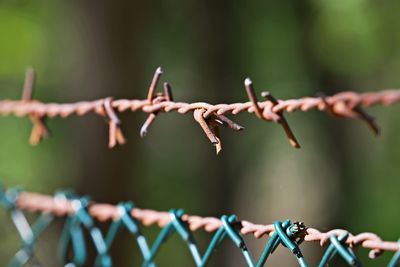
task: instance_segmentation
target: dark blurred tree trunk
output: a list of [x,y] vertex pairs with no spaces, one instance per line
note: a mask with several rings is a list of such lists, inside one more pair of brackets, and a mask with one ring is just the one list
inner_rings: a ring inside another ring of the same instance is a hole
[[[324,139],[329,140],[328,149],[325,156],[332,162],[334,162],[335,170],[338,174],[337,178],[338,182],[338,189],[335,193],[336,207],[342,207],[331,211],[329,216],[335,220],[340,225],[331,225],[331,227],[341,227],[347,224],[352,213],[351,198],[351,192],[357,186],[352,183],[356,180],[350,178],[351,172],[351,162],[353,156],[351,142],[351,137],[343,119],[338,120],[327,114],[319,123],[320,132],[323,132]],[[302,23],[303,48],[307,65],[314,81],[316,81],[317,88],[321,88],[323,95],[331,95],[351,88],[351,83],[347,77],[341,76],[321,65],[315,57],[312,49],[310,28],[312,28],[314,6],[310,1],[307,0],[298,2],[298,11],[299,17]],[[352,120],[356,123],[361,123],[360,121]]]
[[[320,214],[325,217],[328,224],[323,226],[330,229],[341,228],[346,225],[351,221],[352,209],[354,208],[351,204],[351,191],[355,189],[354,180],[350,178],[351,172],[352,151],[351,138],[349,132],[343,119],[338,120],[328,114],[323,114],[323,118],[316,122],[319,124],[316,127],[325,141],[325,149],[319,152],[324,152],[323,157],[329,161],[334,169],[336,175],[323,175],[320,179],[335,179],[336,188],[331,188],[329,194],[331,197],[321,195],[320,202],[326,202],[326,214]],[[311,42],[311,30],[314,18],[313,15],[314,6],[309,0],[299,1],[297,10],[302,27],[303,49],[307,66],[317,88],[321,88],[321,92],[325,95],[331,95],[344,90],[351,88],[351,83],[346,77],[340,76],[320,64],[313,52],[313,46]],[[345,266],[344,262],[334,262],[338,266]],[[319,186],[320,188],[324,187],[324,181]]]
[[[195,5],[196,12],[193,22],[193,38],[196,50],[194,55],[198,66],[198,70],[201,80],[197,87],[202,89],[201,94],[220,103],[228,102],[233,100],[233,94],[230,90],[233,86],[237,87],[236,80],[231,78],[238,76],[238,70],[236,67],[241,64],[232,64],[236,57],[235,53],[238,43],[234,41],[237,37],[235,29],[236,19],[233,8],[233,3],[227,0],[217,1],[208,0],[206,1],[197,1]],[[234,212],[233,197],[235,190],[235,183],[239,178],[240,173],[237,169],[241,166],[233,166],[232,161],[235,156],[233,152],[235,150],[234,143],[230,141],[238,134],[227,128],[221,128],[220,130],[223,148],[225,148],[218,157],[202,160],[201,165],[201,169],[207,169],[208,175],[202,181],[205,189],[204,196],[205,204],[209,212],[216,214],[231,214]],[[219,251],[212,262],[212,266],[228,266],[229,252],[230,246],[225,244]]]
[[[232,95],[229,89],[233,86],[233,82],[230,78],[237,75],[237,70],[231,62],[235,57],[234,52],[234,38],[232,29],[234,22],[235,24],[231,2],[225,1],[199,1],[196,5],[197,15],[194,21],[194,42],[196,45],[195,57],[198,64],[198,69],[201,78],[201,82],[197,87],[202,88],[201,94],[219,103],[228,102]],[[230,211],[231,206],[232,188],[235,184],[230,182],[235,180],[235,174],[231,172],[229,167],[233,154],[228,151],[233,151],[231,140],[231,136],[235,134],[233,131],[227,128],[220,128],[220,132],[222,136],[222,144],[224,149],[222,153],[214,158],[206,160],[201,164],[211,166],[213,175],[207,178],[206,183],[214,185],[217,189],[209,201],[213,204],[210,211],[225,212]]]
[[[73,75],[76,77],[75,84],[81,91],[76,92],[76,99],[86,98],[90,99],[110,96],[131,98],[146,93],[142,91],[146,84],[143,79],[143,64],[144,58],[142,36],[145,30],[145,26],[150,18],[145,15],[150,13],[147,6],[146,1],[102,1],[98,2],[86,1],[76,1],[74,7],[76,18],[75,25],[80,35],[77,39],[77,46],[82,48],[82,58]],[[140,198],[140,180],[138,176],[140,148],[138,141],[139,116],[135,116],[135,121],[129,120],[124,116],[122,127],[128,140],[126,145],[109,150],[107,146],[108,142],[108,124],[99,119],[91,117],[87,120],[81,119],[82,126],[78,133],[81,175],[78,182],[77,191],[94,197],[95,201],[104,201],[116,203],[117,201]],[[122,240],[118,241],[119,250],[113,250],[113,256],[114,266],[127,266],[126,262],[132,257],[132,247],[126,243],[129,239],[128,235],[123,235]],[[131,118],[133,114],[126,114]]]

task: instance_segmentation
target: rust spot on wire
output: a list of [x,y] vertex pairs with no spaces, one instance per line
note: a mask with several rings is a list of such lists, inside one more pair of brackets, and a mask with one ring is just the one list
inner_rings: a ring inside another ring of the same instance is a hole
[[[33,212],[46,213],[50,213],[61,217],[73,214],[72,200],[35,193],[27,192],[21,192],[17,198],[16,204],[19,209]],[[378,236],[372,233],[361,233],[357,235],[350,235],[346,242],[351,247],[355,247],[360,246],[371,250],[369,254],[369,258],[374,258],[380,255],[384,251],[400,251],[400,243],[396,242],[384,241]],[[158,211],[145,209],[133,208],[130,213],[133,217],[139,221],[145,226],[158,225],[160,228],[166,226],[171,220],[169,213],[164,211]],[[332,235],[340,235],[349,231],[339,229],[335,229],[324,233],[316,229],[307,227],[302,223],[299,222],[299,234],[298,238],[307,242],[318,241],[320,246],[324,246]],[[183,221],[187,223],[190,230],[194,231],[202,229],[208,232],[213,232],[219,229],[223,225],[219,218],[211,217],[205,217],[189,215],[186,214],[181,217]],[[100,204],[91,202],[88,211],[93,217],[103,222],[118,219],[120,215],[118,207],[110,204]],[[256,239],[266,236],[273,236],[275,229],[273,224],[255,224],[245,220],[236,222],[240,225],[240,232],[244,235],[248,235],[252,234]]]
[[42,138],[47,136],[49,132],[45,124],[45,118],[59,117],[64,118],[74,115],[83,116],[89,113],[95,113],[108,117],[110,126],[110,135],[109,146],[113,147],[117,144],[125,143],[117,113],[129,111],[134,112],[141,111],[150,114],[139,132],[142,137],[146,135],[150,126],[160,112],[177,112],[181,114],[192,112],[195,118],[212,143],[216,146],[217,152],[222,151],[221,140],[219,134],[219,126],[223,125],[234,130],[242,130],[243,128],[226,117],[227,113],[235,115],[243,112],[254,113],[258,119],[276,122],[282,126],[292,146],[300,147],[299,143],[296,138],[283,115],[283,111],[292,112],[299,110],[305,112],[312,109],[327,112],[341,118],[359,119],[367,123],[375,134],[379,134],[379,128],[372,117],[362,109],[373,105],[391,105],[400,102],[400,90],[396,89],[365,93],[343,92],[331,96],[315,97],[305,97],[298,99],[280,100],[267,93],[262,94],[267,100],[259,102],[250,79],[245,79],[245,88],[250,101],[242,103],[222,104],[211,104],[203,102],[187,103],[173,101],[170,84],[164,83],[164,92],[154,93],[161,77],[162,71],[159,67],[155,73],[151,82],[146,99],[114,99],[109,98],[91,101],[84,101],[73,103],[45,103],[31,99],[34,80],[33,70],[27,70],[22,101],[4,100],[0,101],[0,115],[7,116],[12,115],[20,117],[29,116],[34,125],[30,140],[33,145],[40,142]]

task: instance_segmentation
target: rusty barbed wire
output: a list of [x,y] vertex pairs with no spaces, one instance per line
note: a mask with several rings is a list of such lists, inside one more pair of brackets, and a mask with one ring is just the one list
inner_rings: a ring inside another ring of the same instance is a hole
[[379,134],[379,128],[372,117],[365,112],[362,108],[380,104],[387,106],[400,102],[400,89],[385,90],[378,92],[359,93],[348,91],[339,93],[331,96],[305,97],[297,99],[280,100],[275,98],[268,92],[262,92],[263,102],[257,99],[252,82],[249,78],[245,79],[244,85],[250,101],[242,103],[222,104],[211,104],[203,102],[187,103],[173,101],[171,87],[168,83],[164,83],[164,92],[155,94],[156,89],[163,72],[159,67],[155,73],[146,99],[114,99],[110,97],[91,101],[82,101],[74,103],[45,103],[32,99],[32,93],[34,81],[34,76],[32,68],[27,71],[22,100],[0,100],[0,115],[6,116],[13,115],[19,117],[29,116],[33,124],[33,128],[30,140],[31,144],[38,144],[42,138],[47,136],[49,131],[45,123],[46,118],[60,117],[65,118],[73,115],[82,116],[89,113],[95,113],[106,118],[109,124],[109,147],[124,144],[125,139],[121,129],[121,122],[116,113],[141,111],[149,114],[139,133],[143,138],[159,113],[177,112],[181,114],[192,112],[195,120],[201,127],[212,144],[216,146],[217,154],[222,148],[219,132],[219,126],[223,126],[239,132],[244,128],[223,115],[230,114],[235,115],[242,112],[253,113],[260,119],[277,123],[282,126],[291,145],[296,148],[301,147],[283,115],[283,111],[292,112],[299,110],[305,112],[312,109],[327,112],[337,117],[363,120],[372,129],[375,134]]
[[[50,213],[59,216],[65,216],[74,214],[75,212],[73,200],[69,200],[65,198],[57,196],[51,196],[28,192],[21,192],[15,201],[16,205],[19,209],[31,212]],[[377,234],[367,232],[354,235],[350,234],[345,243],[350,247],[355,247],[360,246],[370,250],[369,257],[374,259],[385,251],[400,251],[400,242],[383,241]],[[145,226],[157,225],[162,228],[172,221],[169,212],[145,209],[133,208],[130,212],[131,216],[140,222]],[[202,229],[208,232],[216,232],[222,225],[221,219],[213,217],[204,217],[184,214],[181,218],[188,226],[191,231]],[[121,215],[120,210],[117,206],[109,204],[102,204],[92,202],[87,209],[91,216],[102,222],[113,220],[117,220]],[[264,236],[272,236],[275,232],[274,224],[262,225],[243,220],[235,222],[240,228],[240,232],[244,235],[252,235],[258,239]],[[309,242],[319,242],[320,246],[324,246],[332,235],[340,236],[344,233],[348,233],[348,231],[341,229],[336,229],[326,232],[322,232],[314,228],[306,227],[302,240]]]

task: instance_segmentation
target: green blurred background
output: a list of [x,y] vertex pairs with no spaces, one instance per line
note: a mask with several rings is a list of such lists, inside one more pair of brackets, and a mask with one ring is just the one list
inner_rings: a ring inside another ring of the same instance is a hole
[[[266,0],[232,1],[223,0],[185,1],[19,1],[3,0],[0,5],[0,99],[20,99],[25,69],[28,65],[34,67],[38,75],[34,97],[42,101],[71,102],[113,96],[117,98],[144,98],[155,68],[161,65],[164,70],[163,79],[171,83],[175,99],[179,101],[234,102],[247,100],[242,81],[248,76],[252,78],[257,92],[268,89],[278,98],[295,98],[320,92],[331,94],[342,90],[367,91],[398,87],[400,83],[400,2],[395,0],[277,1]],[[111,150],[107,149],[108,129],[103,119],[95,115],[48,120],[53,137],[33,148],[28,143],[31,126],[28,118],[3,117],[0,122],[0,176],[6,187],[20,185],[27,190],[50,194],[61,188],[73,188],[77,193],[91,195],[95,201],[115,203],[122,200],[133,200],[139,207],[163,210],[183,207],[188,213],[212,216],[236,213],[240,218],[262,223],[270,223],[277,219],[303,220],[307,225],[321,229],[344,228],[354,233],[366,231],[377,232],[383,239],[396,240],[399,236],[399,210],[400,166],[399,162],[400,106],[368,108],[384,130],[378,139],[359,121],[339,120],[318,112],[286,114],[288,119],[303,148],[297,151],[290,147],[280,127],[272,123],[264,123],[247,114],[239,115],[234,119],[246,127],[245,132],[237,133],[222,129],[224,149],[219,157],[191,115],[161,114],[144,140],[139,137],[139,129],[146,116],[142,113],[120,115],[128,144]],[[157,259],[160,266],[193,266],[189,253],[179,238],[173,238],[161,251]],[[0,262],[3,267],[19,246],[18,236],[6,212],[1,210]],[[126,233],[120,236],[112,250],[115,266],[138,266],[138,254],[132,239]],[[40,241],[38,254],[45,266],[59,266],[54,255],[61,224],[50,229]],[[230,242],[226,242],[212,260],[210,266],[244,266],[244,261]],[[295,266],[295,259],[288,251],[281,249],[269,259],[272,266]],[[316,243],[302,245],[312,267],[321,257],[323,251]],[[373,261],[367,260],[367,250],[359,249],[358,253],[367,266],[383,266],[392,254],[388,253]],[[250,237],[247,242],[257,256],[266,240],[255,241]],[[155,236],[157,228],[145,230],[150,237]],[[204,242],[209,237],[199,232],[196,236]],[[339,259],[334,265],[343,266]]]

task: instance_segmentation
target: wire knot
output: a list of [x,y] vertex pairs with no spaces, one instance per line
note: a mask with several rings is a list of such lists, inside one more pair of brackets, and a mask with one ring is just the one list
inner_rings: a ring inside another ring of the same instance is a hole
[[307,234],[307,228],[304,222],[296,221],[289,226],[286,232],[287,232],[288,236],[298,244],[301,244],[304,240],[304,239]]

